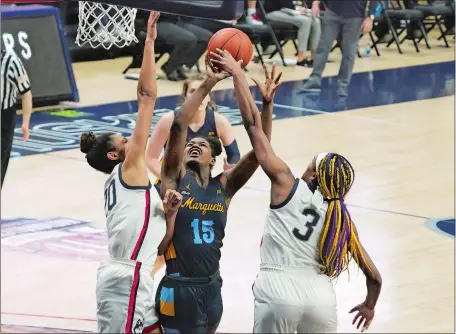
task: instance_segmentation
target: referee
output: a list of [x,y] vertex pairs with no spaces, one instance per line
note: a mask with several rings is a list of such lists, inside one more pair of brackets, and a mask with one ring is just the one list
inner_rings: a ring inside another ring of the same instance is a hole
[[22,95],[22,104],[23,118],[22,123],[23,141],[28,140],[29,134],[29,126],[32,109],[32,94],[30,90],[30,81],[26,71],[21,60],[13,50],[2,50],[1,53],[1,140],[1,187],[3,184],[9,161],[11,152],[16,120],[16,104],[18,93]]

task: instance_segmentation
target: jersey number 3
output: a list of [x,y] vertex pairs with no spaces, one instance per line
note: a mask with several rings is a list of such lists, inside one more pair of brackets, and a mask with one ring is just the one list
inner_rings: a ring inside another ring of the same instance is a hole
[[[194,240],[194,244],[202,244],[203,242],[209,244],[213,242],[215,236],[213,228],[214,221],[205,220],[202,220],[201,223],[201,234],[200,231],[200,220],[198,219],[194,219],[191,224],[191,226],[193,230]],[[202,238],[201,239],[201,235],[202,233]]]
[[309,240],[314,230],[313,228],[316,226],[320,218],[320,215],[314,210],[310,208],[306,208],[302,213],[304,215],[309,219],[305,225],[307,229],[304,235],[301,233],[300,229],[296,228],[293,229],[293,235],[300,240],[305,242]]

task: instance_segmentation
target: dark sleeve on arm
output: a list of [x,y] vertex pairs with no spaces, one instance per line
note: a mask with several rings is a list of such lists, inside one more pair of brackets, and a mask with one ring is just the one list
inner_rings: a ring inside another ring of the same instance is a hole
[[240,159],[240,154],[238,146],[236,139],[234,139],[232,143],[230,145],[226,146],[224,146],[226,154],[227,154],[227,159],[228,163],[233,164],[237,163]]

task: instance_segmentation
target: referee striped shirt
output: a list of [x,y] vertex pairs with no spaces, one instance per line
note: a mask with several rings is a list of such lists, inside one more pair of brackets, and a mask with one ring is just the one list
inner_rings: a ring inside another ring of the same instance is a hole
[[14,51],[10,50],[6,51],[2,50],[1,59],[1,111],[12,107],[16,104],[18,92],[22,95],[26,93],[30,90],[30,81],[26,71],[21,60]]

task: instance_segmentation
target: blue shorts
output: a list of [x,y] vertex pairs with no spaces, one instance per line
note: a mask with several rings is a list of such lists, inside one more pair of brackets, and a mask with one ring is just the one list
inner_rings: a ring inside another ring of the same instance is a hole
[[223,308],[221,289],[223,282],[218,271],[214,275],[204,278],[194,278],[165,276],[161,281],[157,290],[155,303],[159,318],[159,322],[165,333],[205,333],[209,330],[214,330],[217,328],[222,316]]

